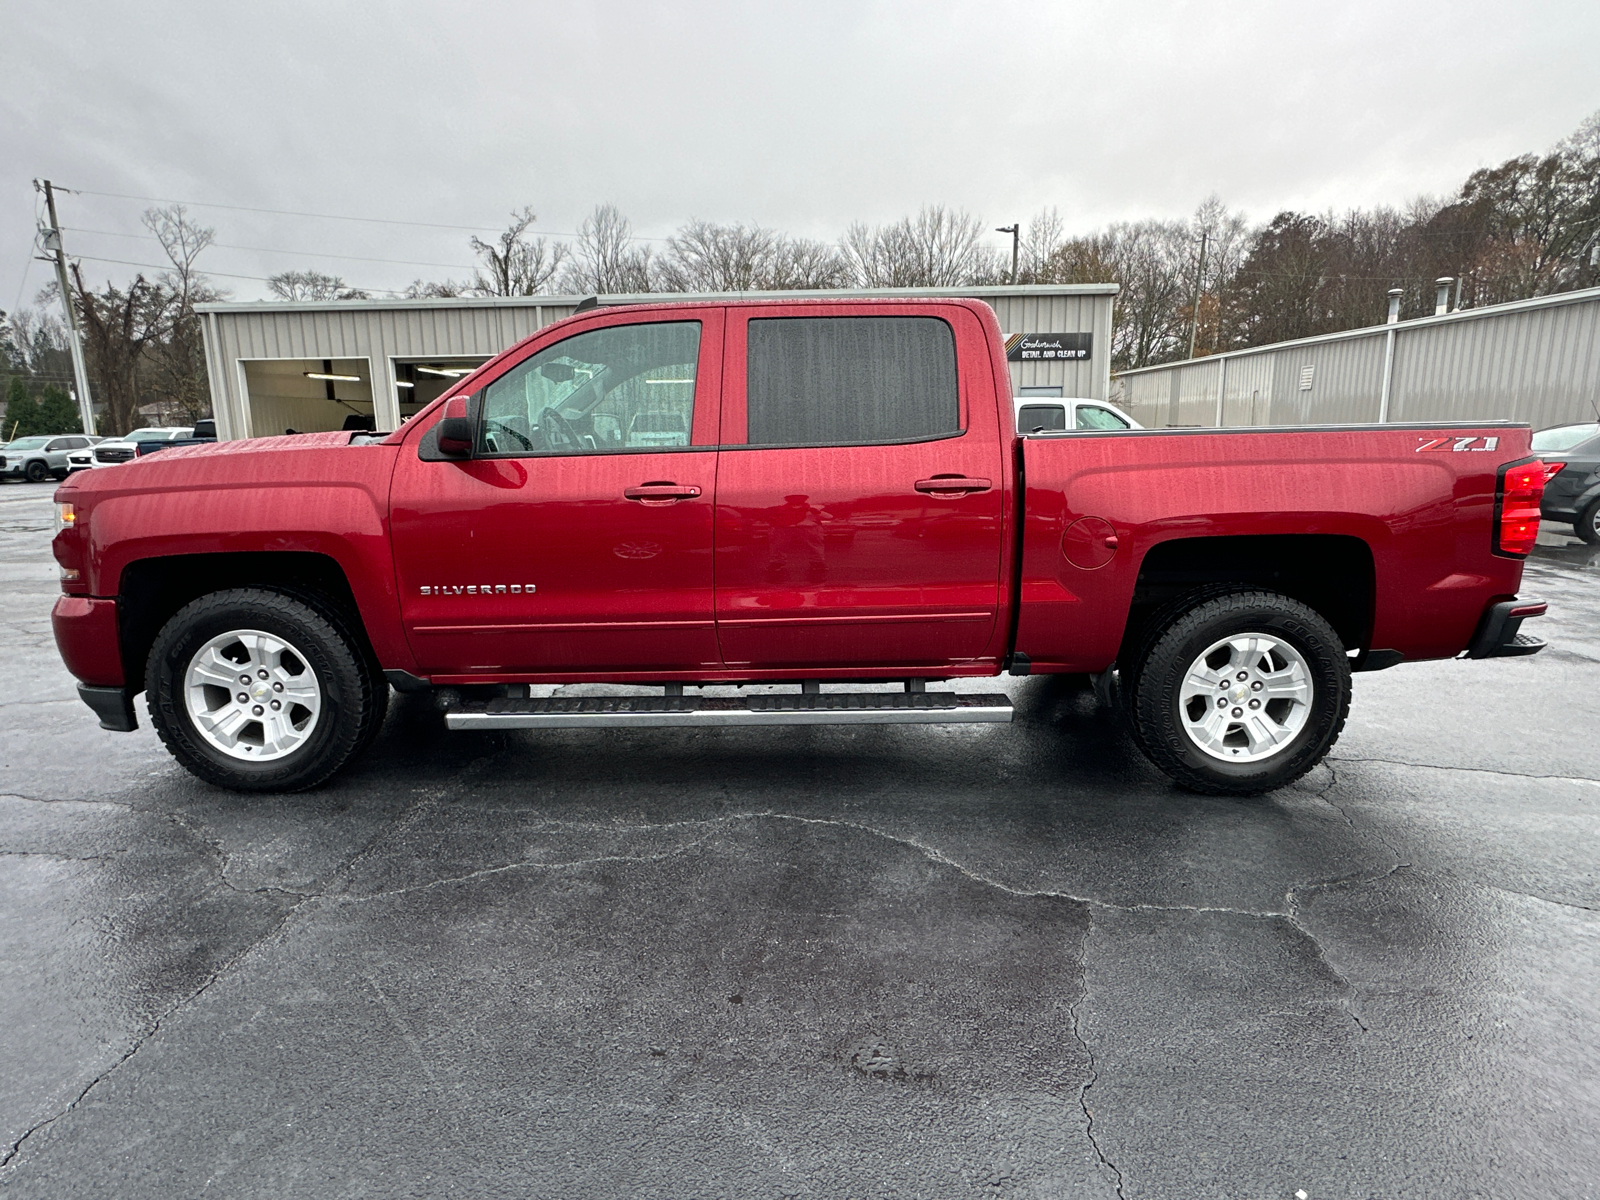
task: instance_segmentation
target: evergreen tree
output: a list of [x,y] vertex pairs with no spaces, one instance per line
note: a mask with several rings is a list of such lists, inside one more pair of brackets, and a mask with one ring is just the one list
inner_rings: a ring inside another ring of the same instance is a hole
[[37,402],[37,411],[42,427],[38,432],[54,434],[82,432],[81,418],[76,405],[65,390],[52,385],[44,388]]
[[12,376],[7,387],[7,408],[1,440],[8,441],[46,431],[42,428],[38,402],[30,392],[24,379],[20,376]]

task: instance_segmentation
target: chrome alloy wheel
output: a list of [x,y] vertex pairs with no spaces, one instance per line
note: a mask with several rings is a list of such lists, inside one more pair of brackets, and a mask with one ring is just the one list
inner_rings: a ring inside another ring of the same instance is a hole
[[258,630],[241,629],[224,633],[205,643],[193,656],[185,673],[184,694],[187,712],[198,734],[214,749],[241,761],[262,762],[283,758],[301,746],[315,730],[323,705],[322,687],[304,654],[283,639]]
[[1230,636],[1212,644],[1189,665],[1180,690],[1179,705],[1183,729],[1195,746],[1209,756],[1228,762],[1249,763],[1268,758],[1292,742],[1305,726],[1311,711],[1313,688],[1310,670],[1302,654],[1286,641],[1269,634],[1251,633]]

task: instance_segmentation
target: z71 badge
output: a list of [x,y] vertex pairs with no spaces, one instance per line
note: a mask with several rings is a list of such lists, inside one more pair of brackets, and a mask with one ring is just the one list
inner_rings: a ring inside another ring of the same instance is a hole
[[531,584],[519,585],[515,584],[509,585],[443,585],[421,586],[418,590],[422,596],[499,595],[511,594],[531,595],[535,593],[537,587]]
[[1419,437],[1419,445],[1415,448],[1416,452],[1445,451],[1461,452],[1472,451],[1493,451],[1498,448],[1498,436],[1474,436],[1466,437],[1439,437],[1433,438]]

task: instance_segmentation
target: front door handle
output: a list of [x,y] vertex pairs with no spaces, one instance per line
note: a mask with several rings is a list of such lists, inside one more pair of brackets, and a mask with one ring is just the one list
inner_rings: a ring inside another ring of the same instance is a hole
[[672,503],[679,500],[699,497],[702,491],[698,486],[677,484],[669,481],[653,481],[625,489],[624,494],[625,498],[647,504],[663,504]]
[[951,475],[942,475],[916,481],[914,486],[917,491],[937,495],[954,495],[971,492],[989,491],[992,486],[990,479]]

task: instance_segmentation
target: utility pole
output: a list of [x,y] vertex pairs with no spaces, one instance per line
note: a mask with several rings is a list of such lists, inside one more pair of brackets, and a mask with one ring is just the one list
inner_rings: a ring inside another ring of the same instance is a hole
[[52,184],[50,180],[34,181],[37,188],[41,182],[51,226],[43,232],[45,250],[53,252],[59,290],[69,326],[71,355],[83,433],[92,436],[96,433],[95,422],[80,329],[70,284]]
[[1007,233],[1011,234],[1013,243],[1011,277],[1011,281],[1014,286],[1018,279],[1019,256],[1020,223],[1005,227],[997,227],[995,232]]
[[1198,324],[1198,306],[1201,292],[1209,234],[1203,232],[1200,244],[1200,251],[1193,296],[1191,327],[1191,334],[1188,357],[1192,360],[1195,356]]

